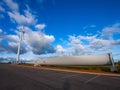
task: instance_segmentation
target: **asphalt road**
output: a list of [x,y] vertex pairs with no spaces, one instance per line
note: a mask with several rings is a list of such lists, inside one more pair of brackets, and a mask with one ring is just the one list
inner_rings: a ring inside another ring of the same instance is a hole
[[49,70],[33,68],[22,67],[13,65],[4,64],[0,64],[0,90],[120,90],[120,76],[113,76],[101,75],[89,74],[77,73],[69,72],[59,71]]

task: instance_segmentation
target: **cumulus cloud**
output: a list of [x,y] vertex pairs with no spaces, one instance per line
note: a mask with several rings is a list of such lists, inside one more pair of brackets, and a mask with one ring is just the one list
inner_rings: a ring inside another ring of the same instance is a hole
[[94,49],[95,50],[101,50],[105,51],[111,48],[111,45],[112,41],[111,40],[107,40],[95,38],[96,39],[93,39],[90,43],[90,48]]
[[21,11],[24,11],[22,12],[23,13],[19,12],[19,5],[17,3],[12,0],[6,0],[4,1],[6,4],[10,9],[11,10],[7,11],[7,13],[13,23],[15,23],[19,25],[35,25],[37,21],[38,20],[34,17],[36,16],[34,15],[30,12],[30,8],[28,6],[27,9]]
[[80,35],[76,36],[74,35],[70,35],[67,41],[66,47],[69,47],[67,48],[63,48],[63,46],[59,45],[56,46],[56,53],[58,54],[55,54],[59,56],[64,55],[79,55],[88,54],[103,53],[108,53],[110,49],[111,50],[112,50],[116,48],[117,46],[115,45],[120,45],[120,40],[110,39],[111,38],[107,39],[103,37],[106,37],[111,36],[112,38],[115,34],[119,34],[120,32],[119,27],[120,29],[120,24],[118,23],[116,24],[115,24],[110,27],[103,28],[102,32],[98,34],[100,34],[101,35],[96,35],[86,36]]
[[37,21],[37,19],[35,19],[35,16],[31,14],[28,10],[24,10],[24,15],[23,15],[18,12],[8,12],[9,17],[10,15],[11,20],[16,22],[17,24],[22,25],[27,25],[25,24],[30,25],[35,25],[35,24]]
[[9,57],[0,57],[0,62],[14,62],[15,60],[15,58]]
[[66,50],[60,45],[57,45],[56,48],[56,52],[61,53],[62,53]]
[[47,26],[44,24],[38,24],[34,27],[37,29],[41,30],[45,28]]
[[[19,3],[18,5],[15,1],[11,0],[5,0],[4,2],[9,9],[7,9],[7,13],[10,18],[10,20],[14,23],[15,23],[19,26],[23,25],[25,26],[24,30],[25,28],[24,40],[21,47],[21,53],[32,52],[34,54],[38,54],[53,53],[55,52],[55,48],[53,47],[51,43],[55,40],[54,36],[52,35],[47,35],[40,30],[44,29],[46,26],[46,24],[37,24],[37,20],[35,16],[31,13],[30,8],[27,8],[27,10],[21,10],[24,12],[19,12]],[[13,31],[17,33],[17,35],[4,35],[0,36],[0,52],[9,53],[15,53],[17,52],[17,48],[19,40],[18,33],[19,35],[18,30],[15,30]],[[34,31],[26,26],[30,26],[28,25],[34,25],[36,30]],[[0,11],[4,11],[4,7],[3,9],[1,5],[0,7]],[[0,29],[0,33],[2,33],[2,29]],[[19,27],[16,29],[20,29],[22,27]],[[41,2],[43,2],[42,0]]]
[[116,45],[120,45],[120,39],[115,41],[111,44]]
[[104,37],[108,38],[107,37],[110,39],[113,39],[113,36],[116,34],[120,34],[120,23],[117,23],[113,25],[108,27],[103,28],[101,36]]
[[33,31],[30,29],[26,27],[26,29],[25,27],[26,32],[24,36],[25,40],[25,42],[28,46],[29,51],[30,50],[35,54],[40,54],[51,53],[55,52],[55,51],[54,47],[49,43],[51,43],[55,40],[54,36],[50,35],[47,35],[40,31]]
[[[61,48],[64,50],[63,53],[64,54],[68,53],[68,55],[77,55],[86,54],[90,54],[100,52],[105,52],[103,53],[109,52],[107,51],[116,47],[113,45],[117,44],[116,45],[120,43],[119,40],[106,40],[103,38],[98,37],[98,35],[91,36],[87,36],[77,35],[79,36],[70,35],[69,37],[68,44],[69,48],[63,49],[65,48]],[[58,49],[59,51],[59,48]]]
[[[0,52],[3,53],[17,53],[17,50],[19,38],[17,35],[2,35],[4,36],[0,37],[1,38],[0,45]],[[21,52],[19,53],[23,54],[21,53],[26,53],[26,49],[22,46],[21,48]],[[3,44],[3,42],[4,42],[4,43]]]
[[4,1],[6,4],[11,10],[12,11],[18,11],[19,8],[17,3],[16,3],[12,0],[4,0]]
[[[34,31],[27,27],[23,28],[25,29],[24,39],[21,46],[21,54],[29,52],[33,52],[33,54],[38,54],[38,55],[42,54],[53,53],[55,52],[55,48],[53,47],[51,43],[55,40],[54,36],[52,35],[47,35],[44,33],[40,31]],[[17,53],[17,50],[19,39],[18,35],[2,35],[0,38],[0,52],[9,53]],[[7,43],[2,43],[5,42]]]

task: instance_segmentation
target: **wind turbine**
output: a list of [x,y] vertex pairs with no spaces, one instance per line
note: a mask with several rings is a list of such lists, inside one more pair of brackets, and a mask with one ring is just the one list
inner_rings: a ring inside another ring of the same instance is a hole
[[23,28],[18,32],[20,32],[20,36],[18,46],[17,55],[16,59],[16,63],[19,63],[20,53],[21,44],[23,37],[25,30],[24,32],[24,28]]

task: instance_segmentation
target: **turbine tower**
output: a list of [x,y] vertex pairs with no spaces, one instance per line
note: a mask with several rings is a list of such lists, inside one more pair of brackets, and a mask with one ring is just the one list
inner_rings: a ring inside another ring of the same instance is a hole
[[16,63],[19,63],[20,53],[21,44],[23,37],[24,33],[24,29],[23,27],[20,31],[20,37],[18,45],[17,55],[16,59]]

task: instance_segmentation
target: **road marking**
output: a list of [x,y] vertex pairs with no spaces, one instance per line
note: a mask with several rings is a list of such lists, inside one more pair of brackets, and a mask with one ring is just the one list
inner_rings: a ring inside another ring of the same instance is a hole
[[86,84],[91,81],[99,77],[100,76],[102,75],[96,75],[95,77],[91,78],[84,82]]
[[64,80],[64,78],[68,78],[78,76],[80,75],[71,75],[69,76],[62,77]]

